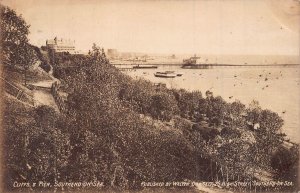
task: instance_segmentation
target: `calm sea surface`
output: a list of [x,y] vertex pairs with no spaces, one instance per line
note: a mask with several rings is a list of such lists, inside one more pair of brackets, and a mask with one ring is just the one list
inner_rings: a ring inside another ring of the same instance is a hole
[[[253,100],[257,100],[262,108],[271,110],[276,112],[284,119],[285,123],[283,127],[283,130],[292,141],[300,143],[300,67],[262,67],[264,68],[250,67],[234,68],[216,67],[212,69],[181,69],[180,66],[160,66],[156,69],[140,69],[124,72],[134,78],[141,78],[157,83],[166,83],[168,88],[183,88],[190,91],[199,90],[204,94],[208,90],[212,91],[215,96],[219,95],[223,97],[226,101],[231,102],[238,100],[247,105]],[[177,73],[182,73],[182,76],[169,79],[165,78],[158,78],[154,76],[154,73],[158,71],[165,71],[167,70],[174,71]]]

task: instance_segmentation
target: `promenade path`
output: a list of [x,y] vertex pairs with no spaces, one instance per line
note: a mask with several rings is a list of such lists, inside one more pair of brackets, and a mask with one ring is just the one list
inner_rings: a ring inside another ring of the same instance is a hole
[[[36,102],[37,102],[37,106],[46,105],[52,107],[56,110],[59,111],[55,101],[51,93],[51,87],[54,82],[59,81],[57,78],[53,77],[52,73],[52,69],[50,74],[49,72],[49,78],[50,76],[51,80],[46,80],[35,82],[30,83],[31,86],[33,86],[33,97]],[[42,71],[43,70],[39,67],[35,68]]]

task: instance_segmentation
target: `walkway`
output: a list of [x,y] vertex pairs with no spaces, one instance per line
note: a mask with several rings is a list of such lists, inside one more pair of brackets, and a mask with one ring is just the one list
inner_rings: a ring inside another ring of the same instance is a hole
[[[28,84],[32,86],[33,86],[33,97],[36,102],[37,102],[37,106],[46,105],[52,107],[56,110],[59,111],[59,110],[53,97],[51,93],[51,88],[53,83],[59,80],[54,77],[53,76],[51,72],[50,74],[51,80],[45,80],[32,83]],[[39,66],[37,69],[38,70],[42,70]]]
[[37,106],[45,105],[53,107],[54,109],[58,111],[58,108],[52,95],[50,91],[46,90],[34,90],[33,93],[33,97],[36,102]]

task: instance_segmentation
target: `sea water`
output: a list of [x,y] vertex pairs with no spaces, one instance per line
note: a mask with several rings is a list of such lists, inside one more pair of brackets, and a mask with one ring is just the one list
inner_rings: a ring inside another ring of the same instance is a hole
[[[212,91],[215,96],[221,96],[228,102],[233,102],[237,99],[248,106],[253,100],[257,100],[263,109],[268,109],[278,113],[284,120],[283,132],[286,133],[288,138],[295,142],[300,143],[300,118],[300,67],[215,67],[211,69],[183,69],[178,66],[161,65],[156,69],[138,69],[124,72],[134,78],[142,78],[157,83],[165,83],[168,88],[182,88],[190,91],[197,90],[201,91],[203,94],[208,90]],[[168,71],[166,70],[184,74],[180,77],[170,78],[159,78],[154,76],[154,73],[158,71]]]

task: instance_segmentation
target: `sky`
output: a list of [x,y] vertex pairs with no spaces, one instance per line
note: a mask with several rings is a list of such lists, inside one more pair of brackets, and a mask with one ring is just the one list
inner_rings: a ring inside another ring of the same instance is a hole
[[46,39],[51,39],[55,37],[75,40],[77,49],[87,51],[95,43],[106,49],[113,48],[122,51],[175,54],[194,54],[192,53],[235,55],[299,55],[300,35],[300,0],[294,0],[168,0],[129,0],[123,1],[113,0],[109,1],[99,0],[0,0],[1,3],[14,9],[23,16],[27,23],[31,25],[29,38],[31,43],[38,46],[45,45]]

